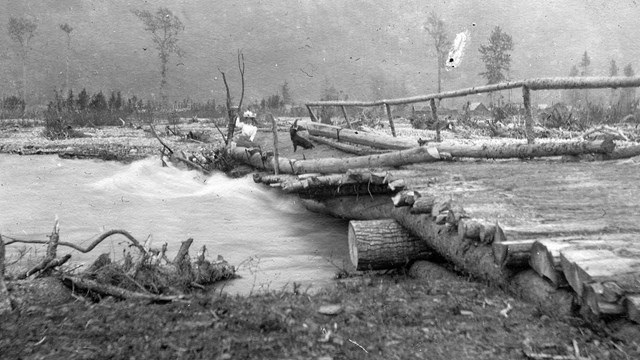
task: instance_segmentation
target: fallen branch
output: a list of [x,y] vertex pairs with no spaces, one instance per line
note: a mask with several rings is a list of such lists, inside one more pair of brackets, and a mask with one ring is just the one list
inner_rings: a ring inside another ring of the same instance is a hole
[[163,142],[157,134],[155,130],[155,128],[152,123],[149,123],[149,124],[151,131],[151,132],[154,136],[163,146],[165,148],[169,151],[170,155],[174,153],[172,149],[167,145]]
[[[102,234],[87,247],[83,248],[73,243],[66,242],[62,242],[58,241],[57,245],[67,246],[76,250],[83,253],[87,253],[94,249],[97,245],[107,238],[115,234],[119,234],[124,236],[132,242],[132,244],[142,252],[146,252],[143,247],[138,240],[135,239],[131,234],[124,230],[119,230],[117,229],[108,231]],[[11,240],[4,244],[21,243],[46,244],[50,242],[47,240],[32,240],[18,239],[10,237],[5,235],[6,239],[7,238]]]
[[[57,220],[56,220],[50,239],[47,243],[48,245],[45,257],[41,262],[29,270],[25,272],[18,275],[18,279],[23,279],[40,272],[40,275],[46,274],[52,270],[56,263],[57,248],[59,241],[59,224]],[[68,255],[64,260],[60,262],[60,265],[67,261],[71,257]]]
[[158,295],[147,293],[142,293],[128,290],[115,286],[99,283],[95,281],[78,277],[62,274],[62,280],[65,281],[70,282],[73,288],[85,289],[102,295],[111,296],[122,299],[146,300],[154,302],[171,302],[184,300],[187,298],[183,295],[170,296],[166,295]]

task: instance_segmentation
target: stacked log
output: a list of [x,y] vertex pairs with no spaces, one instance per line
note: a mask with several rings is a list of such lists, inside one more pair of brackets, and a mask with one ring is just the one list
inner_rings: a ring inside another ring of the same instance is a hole
[[[474,144],[440,143],[434,147],[430,146],[439,153],[446,153],[455,158],[483,158],[487,159],[506,158],[525,158],[570,155],[578,155],[590,153],[609,154],[614,153],[615,145],[612,139],[605,140],[538,143],[516,143],[491,144],[484,143]],[[414,142],[385,135],[372,134],[357,130],[345,129],[335,126],[311,122],[307,124],[310,135],[326,137],[349,142],[381,149],[401,150],[419,146]]]
[[[576,249],[570,248],[561,251],[560,255],[563,272],[569,284],[583,302],[595,315],[606,314],[618,314],[627,313],[629,318],[637,318],[637,307],[633,306],[635,297],[640,293],[640,256],[627,257],[629,253],[619,254],[610,250]],[[628,295],[631,300],[626,300]]]
[[431,253],[424,241],[412,234],[393,219],[384,219],[382,220],[354,221],[349,222],[348,238],[350,258],[356,270],[375,270],[395,268],[405,266],[415,260],[428,258]]

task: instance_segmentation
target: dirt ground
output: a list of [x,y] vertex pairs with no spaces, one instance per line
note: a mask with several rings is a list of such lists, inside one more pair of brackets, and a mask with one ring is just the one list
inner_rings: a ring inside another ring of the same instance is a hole
[[7,359],[152,359],[413,359],[523,359],[555,355],[560,359],[573,359],[577,349],[584,359],[636,359],[640,357],[640,343],[634,333],[626,334],[624,329],[589,326],[579,318],[551,318],[529,304],[512,298],[501,290],[460,277],[429,271],[428,278],[415,278],[402,274],[381,276],[369,275],[339,281],[334,288],[325,289],[315,294],[306,294],[302,288],[245,297],[238,297],[215,293],[197,296],[185,303],[155,304],[107,299],[97,303],[90,303],[77,298],[50,300],[45,296],[32,299],[10,314],[0,317],[0,354]]
[[[97,359],[116,358],[145,359],[155,358],[214,359],[398,359],[555,359],[577,359],[576,354],[589,359],[640,359],[640,341],[636,329],[625,327],[622,323],[588,324],[579,317],[553,318],[534,306],[514,298],[489,284],[431,269],[409,275],[401,273],[383,275],[367,274],[336,281],[336,286],[311,294],[295,285],[281,291],[244,297],[226,295],[216,291],[193,296],[189,301],[166,304],[154,304],[106,299],[97,304],[84,300],[81,293],[71,295],[55,280],[26,284],[8,283],[13,298],[14,312],[0,316],[0,359]],[[156,140],[142,130],[102,129],[87,130],[96,134],[85,144],[75,139],[52,142],[39,137],[39,128],[3,128],[0,132],[0,151],[7,152],[17,149],[87,146],[98,143],[151,154],[157,153],[159,147]],[[286,129],[278,135],[284,153],[293,158],[345,155],[323,145],[294,153]],[[186,143],[175,137],[165,136],[176,146],[202,146]],[[257,136],[267,150],[271,136]],[[216,130],[196,123],[214,137]]]

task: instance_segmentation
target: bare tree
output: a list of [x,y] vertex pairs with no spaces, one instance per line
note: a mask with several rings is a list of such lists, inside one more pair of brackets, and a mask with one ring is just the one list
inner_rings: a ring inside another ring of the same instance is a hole
[[160,71],[161,75],[160,92],[163,103],[166,104],[167,100],[166,92],[168,64],[171,53],[180,57],[184,56],[184,52],[177,44],[178,40],[178,36],[185,28],[180,19],[167,8],[160,7],[154,14],[146,10],[133,10],[132,12],[142,21],[145,26],[145,30],[152,34],[152,39],[157,48],[161,63]]
[[439,17],[439,15],[432,11],[429,16],[425,25],[426,30],[433,39],[436,56],[437,65],[438,85],[437,91],[441,93],[441,78],[442,70],[445,66],[448,48],[450,47],[450,43],[447,38],[444,20]]
[[23,99],[26,104],[27,94],[26,65],[26,62],[28,55],[30,41],[34,37],[37,26],[36,21],[26,18],[18,18],[10,17],[8,28],[8,33],[11,39],[20,45],[20,49],[19,53],[22,61],[23,79]]
[[67,37],[67,43],[66,64],[66,70],[65,89],[69,89],[69,65],[71,46],[71,41],[70,34],[73,30],[73,28],[67,23],[63,23],[65,24],[60,24],[59,26],[62,31],[66,33]]
[[225,145],[229,145],[232,139],[235,129],[235,122],[236,116],[241,117],[241,109],[244,96],[245,86],[245,78],[244,80],[245,69],[244,54],[238,49],[237,56],[237,61],[240,74],[241,78],[241,95],[237,109],[237,115],[235,109],[232,105],[232,100],[228,83],[225,74],[222,70],[218,69],[222,76],[226,91],[226,104],[228,119],[228,130],[226,139],[224,139]]

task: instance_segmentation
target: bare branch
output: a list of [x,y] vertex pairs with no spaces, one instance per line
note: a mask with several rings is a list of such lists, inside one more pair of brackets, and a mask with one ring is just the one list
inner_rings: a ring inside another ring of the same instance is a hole
[[[73,243],[65,242],[58,242],[58,246],[64,246],[69,247],[83,253],[87,253],[94,249],[97,245],[107,238],[113,235],[118,234],[123,235],[133,243],[133,245],[141,251],[144,252],[144,249],[140,243],[131,234],[124,230],[117,230],[111,230],[104,233],[91,243],[87,248],[83,248]],[[20,243],[43,244],[48,244],[50,240],[32,240],[18,239],[10,237],[5,235],[4,238],[11,239],[4,244]]]
[[[245,81],[244,77],[245,71],[245,67],[244,56],[241,50],[238,50],[238,66],[241,77],[241,97],[238,106],[239,112],[242,107],[242,105],[245,89]],[[240,116],[240,114],[237,115]]]

